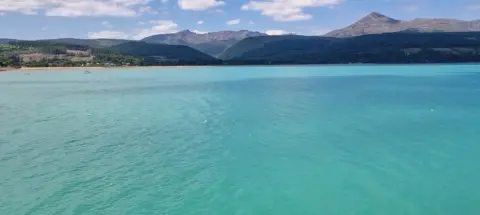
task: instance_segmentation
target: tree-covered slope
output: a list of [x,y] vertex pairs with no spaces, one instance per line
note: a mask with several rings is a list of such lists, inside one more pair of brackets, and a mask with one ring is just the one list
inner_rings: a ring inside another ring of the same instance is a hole
[[200,65],[221,64],[221,61],[197,50],[186,46],[158,44],[153,44],[137,41],[113,40],[102,40],[70,39],[62,39],[31,41],[16,41],[5,44],[0,44],[0,67],[17,66],[38,66],[42,67],[57,66],[121,66],[144,65]]
[[452,62],[480,62],[480,33],[472,32],[465,33],[393,33],[361,36],[348,38],[310,37],[298,36],[283,36],[250,38],[243,40],[226,50],[220,57],[232,64],[258,64],[281,63],[291,64],[300,63],[419,63]]
[[260,59],[266,57],[278,57],[301,53],[302,54],[308,54],[319,51],[319,49],[324,49],[326,44],[327,46],[333,38],[315,37],[291,35],[285,35],[281,36],[267,36],[251,38],[247,38],[230,47],[218,57],[223,60],[241,59],[243,60],[252,59]]
[[160,65],[169,64],[167,65],[176,64],[191,64],[195,65],[214,64],[218,64],[222,62],[217,59],[199,51],[189,47],[180,45],[175,45],[155,44],[143,42],[132,42],[123,43],[115,46],[109,47],[109,50],[133,56],[145,58],[145,62],[149,64],[162,64]]
[[9,44],[11,42],[16,41],[18,40],[5,38],[0,38],[0,44]]
[[14,41],[7,44],[0,44],[0,67],[16,67],[21,66],[46,67],[69,66],[118,66],[141,65],[143,64],[143,59],[138,57],[129,56],[124,54],[103,49],[93,48],[89,46],[76,44],[58,43],[44,40],[42,41]]

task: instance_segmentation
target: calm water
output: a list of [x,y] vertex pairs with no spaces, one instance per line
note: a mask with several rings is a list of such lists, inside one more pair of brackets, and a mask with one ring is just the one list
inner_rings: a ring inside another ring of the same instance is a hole
[[299,215],[480,215],[480,66],[470,65],[440,66],[258,67],[211,68],[163,70],[148,69],[136,70],[94,70],[89,75],[79,71],[32,72],[30,76],[20,72],[0,73],[0,214],[11,215],[91,214],[246,215],[252,214]]

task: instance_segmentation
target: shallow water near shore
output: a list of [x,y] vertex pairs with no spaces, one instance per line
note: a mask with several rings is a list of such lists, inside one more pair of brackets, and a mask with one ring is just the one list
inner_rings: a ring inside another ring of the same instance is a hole
[[446,65],[370,66],[234,67],[159,69],[104,69],[87,74],[80,70],[30,71],[0,72],[0,214],[116,214],[222,215],[241,214],[416,215],[480,215],[480,156],[480,65]]

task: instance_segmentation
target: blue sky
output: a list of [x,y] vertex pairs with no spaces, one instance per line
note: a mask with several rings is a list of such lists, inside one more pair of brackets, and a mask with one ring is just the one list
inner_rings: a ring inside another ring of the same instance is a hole
[[480,19],[480,0],[320,0],[187,0],[0,0],[0,38],[34,39],[67,37],[82,38],[115,38],[138,39],[154,34],[171,33],[186,29],[198,32],[206,32],[224,30],[235,30],[248,29],[272,34],[291,33],[310,35],[320,35],[330,30],[346,26],[373,11],[379,12],[397,19],[430,18],[452,18],[468,20]]

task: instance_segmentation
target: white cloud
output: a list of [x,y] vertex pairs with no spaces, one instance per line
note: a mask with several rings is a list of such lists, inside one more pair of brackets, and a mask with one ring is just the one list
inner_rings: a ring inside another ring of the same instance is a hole
[[[113,3],[125,5],[130,6],[141,5],[145,5],[152,1],[153,0],[102,0],[105,1],[109,1]],[[88,1],[93,1],[91,0],[85,0]],[[95,0],[97,1],[99,0]]]
[[196,30],[191,31],[197,34],[204,34],[208,33],[208,32]]
[[219,6],[225,5],[225,3],[224,1],[214,0],[178,0],[178,5],[179,5],[181,9],[187,10],[200,11]]
[[[98,32],[89,32],[88,37],[92,39],[106,38],[115,39],[132,39],[139,40],[152,35],[161,34],[174,33],[179,31],[176,23],[171,20],[152,20],[148,22],[153,26],[149,28],[139,29],[132,32],[111,31],[107,30]],[[143,22],[139,22],[139,23],[147,24]],[[196,31],[199,32],[201,31]]]
[[154,20],[150,21],[150,23],[155,25],[150,28],[142,29],[141,29],[136,32],[132,37],[134,39],[142,39],[146,37],[158,34],[162,34],[173,33],[178,32],[178,24],[177,24],[171,20]]
[[308,20],[312,18],[312,15],[304,13],[303,10],[304,8],[313,7],[328,7],[333,6],[339,4],[345,0],[264,0],[262,1],[251,1],[247,4],[244,5],[240,8],[243,10],[260,11],[262,15],[271,17],[277,21],[293,21]]
[[88,38],[93,39],[128,39],[129,37],[129,35],[124,32],[114,31],[102,31],[98,32],[89,32],[88,34]]
[[139,6],[144,5],[152,0],[0,0],[0,11],[9,12],[17,12],[32,15],[38,14],[39,12],[43,12],[48,16],[64,16],[68,17],[91,16],[136,16],[135,8]]
[[138,12],[143,14],[144,13],[157,14],[159,13],[152,8],[153,7],[147,6],[143,6],[144,7],[140,7],[138,10]]
[[137,14],[133,9],[126,5],[121,5],[109,3],[102,1],[65,1],[58,7],[47,10],[46,15],[49,16],[63,16],[68,17],[91,16],[133,16]]
[[227,25],[236,25],[240,23],[241,22],[240,19],[233,19],[235,20],[231,20],[227,21]]
[[167,0],[161,0],[162,3],[167,3],[169,1]]
[[30,15],[36,14],[38,9],[41,9],[43,6],[43,1],[37,0],[26,0],[22,1],[16,0],[2,0],[0,3],[0,11],[5,12],[18,12]]
[[48,30],[48,28],[46,27],[42,27],[41,30],[44,31]]
[[254,21],[250,20],[249,23],[249,25],[254,25],[256,23]]
[[201,20],[196,23],[199,25],[201,25],[205,23],[203,22],[205,21]]
[[144,25],[146,23],[142,21],[139,21],[138,24],[140,25]]
[[268,30],[264,32],[269,35],[282,35],[289,34],[292,32],[288,32],[284,30]]
[[225,13],[225,11],[220,9],[216,9],[215,12],[220,14]]
[[0,12],[0,16],[5,16],[6,14],[4,12]]

